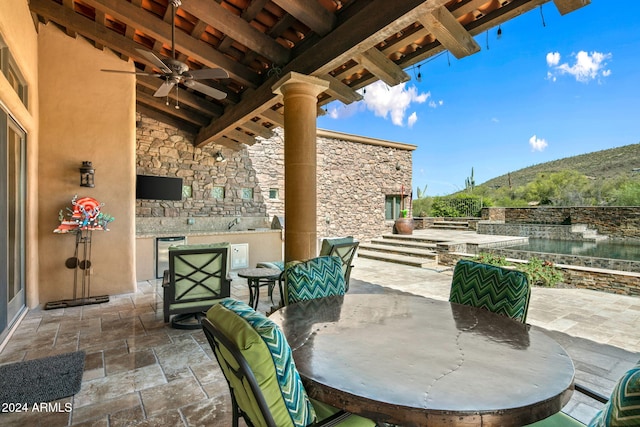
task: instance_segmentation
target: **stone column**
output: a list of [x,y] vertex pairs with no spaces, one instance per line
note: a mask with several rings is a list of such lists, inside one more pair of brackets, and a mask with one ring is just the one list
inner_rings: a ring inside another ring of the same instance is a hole
[[317,249],[316,213],[317,207],[316,182],[317,178],[316,149],[316,138],[317,96],[328,88],[328,82],[318,78],[290,72],[271,88],[275,93],[283,96],[284,114],[285,207],[285,262],[296,260],[304,260],[317,256]]

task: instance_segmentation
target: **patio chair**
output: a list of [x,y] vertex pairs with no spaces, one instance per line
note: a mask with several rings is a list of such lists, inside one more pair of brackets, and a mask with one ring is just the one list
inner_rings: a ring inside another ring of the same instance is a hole
[[456,264],[453,275],[449,301],[462,304],[483,308],[496,313],[507,316],[525,323],[527,315],[530,297],[530,286],[524,273],[517,271],[463,259]]
[[215,244],[195,245],[177,245],[169,248],[169,270],[165,270],[163,279],[164,317],[165,323],[169,322],[170,316],[174,315],[171,321],[171,326],[180,329],[197,329],[201,327],[200,320],[208,309],[222,298],[230,296],[230,284],[231,280],[228,276],[229,262],[228,256],[230,248],[229,243],[219,243]]
[[342,268],[343,264],[341,259],[336,256],[320,256],[303,262],[299,262],[288,264],[284,271],[284,290],[282,294],[283,304],[286,305],[300,301],[336,295],[344,295],[346,292],[346,286]]
[[[640,426],[640,360],[636,365],[627,371],[619,380],[612,391],[610,398],[605,397],[586,388],[576,384],[576,391],[580,392],[605,404],[605,405],[588,424],[589,427],[639,426]],[[562,412],[558,413],[538,422],[529,425],[524,427],[584,427],[585,425],[577,420]]]
[[341,258],[343,273],[345,281],[345,292],[349,290],[350,273],[353,266],[352,263],[358,247],[360,243],[352,237],[351,236],[342,238],[323,239],[320,251],[319,256],[337,256]]
[[283,427],[322,426],[334,425],[347,427],[374,426],[374,422],[313,400],[308,397],[294,363],[291,350],[280,328],[269,319],[242,302],[227,297],[209,310],[206,317],[202,322],[205,335],[212,348],[229,386],[232,404],[233,426],[237,427],[240,416],[251,426]]

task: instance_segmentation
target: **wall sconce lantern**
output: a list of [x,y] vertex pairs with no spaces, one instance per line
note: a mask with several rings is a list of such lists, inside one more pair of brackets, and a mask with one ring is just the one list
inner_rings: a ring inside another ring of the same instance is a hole
[[92,161],[83,161],[80,170],[80,186],[85,187],[89,187],[94,188],[94,177],[95,171],[92,165]]
[[218,162],[222,162],[226,160],[221,151],[218,151],[215,155],[215,161]]

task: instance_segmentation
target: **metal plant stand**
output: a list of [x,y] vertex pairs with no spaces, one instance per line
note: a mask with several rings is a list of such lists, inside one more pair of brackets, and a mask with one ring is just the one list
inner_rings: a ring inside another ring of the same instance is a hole
[[[74,269],[73,299],[60,300],[46,303],[44,309],[50,309],[71,307],[85,305],[104,303],[109,301],[109,295],[95,296],[90,296],[91,268],[91,254],[92,234],[93,230],[89,229],[81,229],[76,232],[75,249],[74,256],[65,260],[65,266],[70,269]],[[78,286],[80,283],[81,293],[78,297]],[[80,252],[82,256],[82,260],[79,259]]]

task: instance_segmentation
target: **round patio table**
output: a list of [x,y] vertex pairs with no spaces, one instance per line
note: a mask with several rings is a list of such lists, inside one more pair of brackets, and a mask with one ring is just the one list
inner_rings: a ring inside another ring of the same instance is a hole
[[377,421],[407,426],[523,426],[557,413],[569,400],[573,391],[574,367],[570,357],[560,345],[542,331],[506,317],[473,307],[415,296],[358,294],[330,297],[301,302],[284,307],[270,316],[282,329],[292,349],[295,363],[310,397]]
[[[250,268],[239,270],[237,273],[239,277],[247,279],[247,283],[249,290],[249,305],[256,310],[259,302],[259,291],[261,285],[266,285],[273,286],[276,280],[278,280],[282,272],[278,269],[258,267],[259,268]],[[269,294],[271,296],[272,289],[270,287]]]

